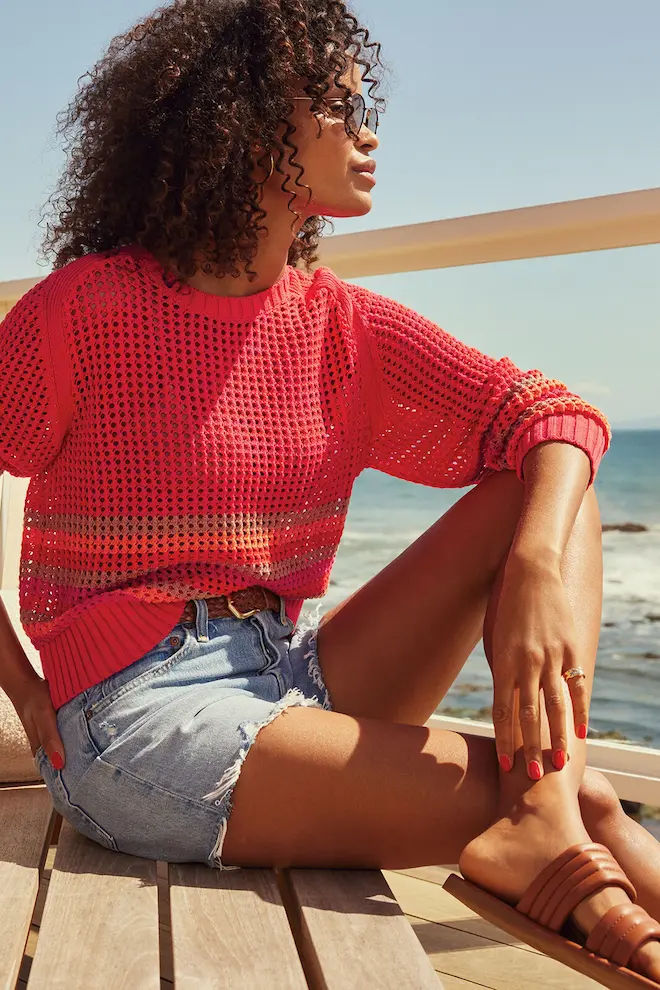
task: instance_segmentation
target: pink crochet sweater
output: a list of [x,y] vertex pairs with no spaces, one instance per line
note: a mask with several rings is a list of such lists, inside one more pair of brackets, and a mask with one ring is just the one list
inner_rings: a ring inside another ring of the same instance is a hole
[[0,471],[31,479],[26,500],[20,574],[21,623],[41,657],[55,708],[149,652],[180,620],[185,602],[259,584],[286,597],[288,615],[296,622],[304,600],[326,593],[354,481],[366,467],[437,488],[468,486],[503,468],[520,472],[526,452],[544,440],[562,440],[583,448],[592,460],[592,480],[610,438],[607,422],[595,409],[537,371],[521,372],[507,358],[497,361],[461,343],[418,314],[385,297],[342,281],[324,267],[309,275],[290,267],[274,286],[251,297],[225,298],[166,283],[162,267],[146,249],[135,246],[80,258],[45,278],[19,301],[0,326]]

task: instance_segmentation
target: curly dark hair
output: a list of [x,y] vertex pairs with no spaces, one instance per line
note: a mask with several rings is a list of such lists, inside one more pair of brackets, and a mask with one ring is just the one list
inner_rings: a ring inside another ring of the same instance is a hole
[[[257,275],[251,268],[266,215],[259,205],[259,187],[251,175],[255,165],[253,147],[266,149],[258,162],[268,170],[271,152],[281,175],[284,158],[299,172],[294,184],[300,187],[304,169],[296,160],[297,149],[291,140],[294,84],[312,98],[311,110],[321,110],[332,79],[349,98],[351,92],[339,82],[353,60],[359,65],[370,96],[382,110],[385,101],[376,95],[383,67],[379,46],[341,0],[175,0],[112,41],[99,63],[79,80],[79,88],[68,109],[58,113],[56,134],[64,136],[69,162],[43,212],[51,205],[55,218],[41,246],[46,259],[55,252],[55,269],[89,253],[104,252],[138,242],[155,256],[168,259],[168,267],[180,281],[196,274],[195,254],[201,250],[208,261],[202,270],[237,277],[243,269],[252,279]],[[292,240],[288,263],[308,267],[316,260],[318,243],[327,220],[312,215]],[[296,197],[285,174],[281,188],[290,195],[289,210]]]

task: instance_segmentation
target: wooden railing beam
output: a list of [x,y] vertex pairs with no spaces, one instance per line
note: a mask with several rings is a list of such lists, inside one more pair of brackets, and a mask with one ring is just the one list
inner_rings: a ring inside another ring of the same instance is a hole
[[319,264],[329,267],[343,279],[579,253],[660,243],[660,188],[586,199],[335,236],[321,240]]

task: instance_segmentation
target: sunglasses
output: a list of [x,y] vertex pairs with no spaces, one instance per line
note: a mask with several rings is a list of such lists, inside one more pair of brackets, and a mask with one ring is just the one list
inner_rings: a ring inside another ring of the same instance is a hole
[[[365,124],[368,130],[376,135],[379,124],[379,111],[374,107],[367,108],[365,100],[360,93],[354,93],[348,100],[338,99],[327,101],[326,105],[331,114],[343,120],[347,133],[350,137],[357,138]],[[293,100],[306,100],[311,101],[312,97],[294,97]]]

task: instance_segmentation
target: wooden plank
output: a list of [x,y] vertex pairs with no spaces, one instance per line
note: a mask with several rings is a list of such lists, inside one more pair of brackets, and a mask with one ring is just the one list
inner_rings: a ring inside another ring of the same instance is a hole
[[39,871],[50,827],[52,812],[52,802],[45,787],[1,788],[0,797],[0,990],[13,990],[18,976],[39,888]]
[[483,988],[484,984],[478,984],[460,978],[445,974],[442,974],[442,979],[445,990],[473,990]]
[[170,864],[170,898],[175,987],[179,990],[220,990],[307,990],[307,985],[274,872],[269,870],[248,869],[237,871],[217,871],[200,864]]
[[409,918],[411,924],[434,967],[444,980],[444,973],[495,990],[564,990],[598,990],[598,984],[566,967],[562,964],[541,954],[533,955],[513,946],[503,945],[482,937],[430,922]]
[[310,986],[331,990],[361,990],[365,986],[377,987],[381,990],[438,990],[438,977],[381,873],[373,870],[296,870],[285,871],[284,877],[291,894],[290,914],[294,933],[300,938],[299,949],[306,964]]
[[168,862],[156,861],[158,896],[159,935],[161,990],[166,990],[169,985],[173,986],[174,976],[173,972],[172,947],[170,916],[169,868]]
[[[430,882],[397,872],[393,873],[387,872],[385,876],[403,911],[407,915],[458,929],[465,932],[478,935],[503,944],[516,946],[527,952],[538,954],[538,950],[520,941],[482,918],[440,887],[437,882]],[[446,875],[453,871],[434,868]]]
[[30,990],[116,990],[160,990],[156,866],[154,862],[112,852],[78,834],[68,823],[63,822],[29,984]]
[[392,874],[397,874],[416,878],[437,884],[442,886],[451,872],[459,872],[458,866],[428,866],[392,871],[383,871],[386,878]]

